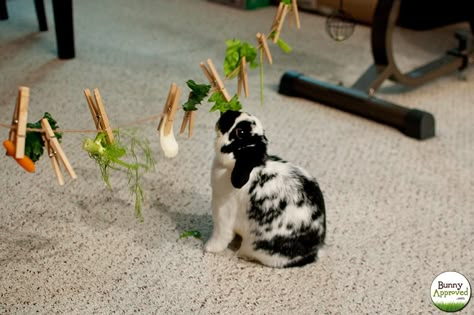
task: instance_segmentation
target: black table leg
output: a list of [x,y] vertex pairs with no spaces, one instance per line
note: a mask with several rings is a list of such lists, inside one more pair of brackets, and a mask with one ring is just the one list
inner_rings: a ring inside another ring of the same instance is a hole
[[37,15],[39,27],[40,32],[41,31],[47,31],[48,29],[47,21],[46,16],[44,2],[44,0],[34,0],[35,7]]
[[73,20],[73,5],[72,0],[52,0],[56,35],[58,51],[58,57],[61,59],[70,59],[75,57],[74,33]]
[[0,20],[7,20],[8,18],[8,13],[6,5],[6,0],[0,0]]

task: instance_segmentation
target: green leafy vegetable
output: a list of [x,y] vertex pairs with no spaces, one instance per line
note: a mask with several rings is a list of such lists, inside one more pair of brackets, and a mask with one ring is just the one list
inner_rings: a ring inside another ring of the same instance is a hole
[[191,90],[188,100],[188,101],[183,104],[183,109],[186,111],[192,111],[197,110],[197,109],[196,105],[200,105],[203,100],[208,94],[211,88],[211,86],[206,84],[198,84],[194,81],[189,79],[186,83],[187,85]]
[[292,0],[281,0],[281,2],[287,5],[292,5]]
[[258,65],[256,61],[257,53],[257,49],[252,45],[246,42],[243,42],[237,39],[227,40],[226,43],[227,46],[225,59],[224,60],[224,72],[226,77],[231,79],[237,75],[240,68],[240,60],[244,57],[246,58],[246,62],[249,63],[251,68],[256,68]]
[[[292,50],[292,49],[285,41],[280,38],[279,37],[276,43],[280,48],[281,49],[286,53],[290,53]],[[274,31],[270,34],[269,38],[274,39],[276,32]]]
[[[38,161],[43,154],[45,144],[41,132],[37,131],[27,131],[25,141],[25,155],[27,156],[34,162]],[[58,127],[56,120],[55,121],[49,112],[45,112],[42,119],[35,123],[27,123],[27,128],[38,129],[42,129],[41,122],[43,118],[47,119],[53,130],[57,129]],[[63,134],[55,132],[56,138],[60,141]]]
[[284,41],[280,38],[278,39],[276,44],[286,53],[290,53],[292,50],[292,48]]
[[[131,193],[135,196],[135,214],[138,219],[143,220],[141,211],[144,198],[144,194],[140,182],[140,178],[147,172],[155,168],[155,162],[147,140],[139,140],[135,134],[131,133],[123,133],[128,139],[129,145],[127,148],[122,141],[122,133],[114,131],[115,140],[113,144],[108,144],[106,138],[105,132],[98,133],[95,139],[86,138],[83,143],[83,148],[89,155],[96,162],[100,169],[103,180],[108,188],[112,189],[110,182],[110,169],[116,170],[123,169],[127,172],[129,188]],[[141,150],[141,155],[138,154],[137,150]]]
[[220,91],[215,91],[208,100],[208,102],[213,102],[215,103],[210,110],[210,112],[214,112],[214,111],[218,110],[222,113],[226,112],[228,110],[238,111],[242,108],[242,104],[239,102],[237,93],[228,103]]
[[201,239],[202,236],[200,231],[196,230],[188,230],[190,231],[185,231],[182,233],[181,233],[179,238],[181,239],[184,238],[193,237],[199,239]]

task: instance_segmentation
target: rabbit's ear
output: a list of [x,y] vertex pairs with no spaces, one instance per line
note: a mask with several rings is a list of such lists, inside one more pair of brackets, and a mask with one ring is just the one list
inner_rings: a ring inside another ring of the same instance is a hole
[[251,173],[254,168],[258,166],[264,165],[267,158],[267,140],[265,136],[253,136],[242,143],[236,141],[233,153],[236,161],[231,174],[231,181],[234,188],[240,189],[248,182]]
[[231,182],[234,188],[239,189],[243,187],[248,181],[250,177],[250,174],[254,167],[255,166],[250,164],[245,161],[246,160],[237,159],[235,165],[231,174]]

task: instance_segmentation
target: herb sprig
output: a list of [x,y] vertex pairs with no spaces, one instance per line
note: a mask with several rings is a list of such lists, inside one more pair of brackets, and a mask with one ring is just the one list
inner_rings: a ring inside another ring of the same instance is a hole
[[[129,190],[135,198],[135,214],[138,219],[143,220],[142,211],[142,207],[144,199],[144,192],[140,182],[141,177],[147,172],[153,170],[155,166],[155,161],[147,140],[139,138],[134,132],[119,132],[117,129],[114,133],[115,142],[109,145],[105,132],[99,132],[94,139],[88,138],[84,139],[83,148],[96,163],[101,171],[102,178],[108,189],[113,189],[110,180],[110,170],[126,170],[128,178]],[[124,138],[127,138],[128,146],[124,143]]]

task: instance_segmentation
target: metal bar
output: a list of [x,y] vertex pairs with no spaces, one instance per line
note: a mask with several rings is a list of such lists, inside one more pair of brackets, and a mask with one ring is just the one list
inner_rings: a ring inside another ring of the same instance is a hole
[[406,108],[369,95],[359,90],[334,85],[307,77],[300,73],[292,71],[284,73],[281,79],[279,89],[279,93],[286,95],[303,97],[347,112],[358,115],[389,126],[396,128],[408,136],[420,140],[431,138],[435,136],[435,123],[434,116],[427,112],[415,109]]

